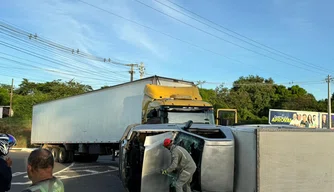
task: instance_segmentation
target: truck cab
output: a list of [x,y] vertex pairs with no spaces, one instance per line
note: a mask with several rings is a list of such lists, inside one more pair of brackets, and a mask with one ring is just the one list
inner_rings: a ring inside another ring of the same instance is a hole
[[196,86],[186,87],[175,87],[147,84],[144,90],[143,110],[142,121],[143,124],[169,123],[184,123],[191,120],[195,123],[200,124],[215,124],[215,120],[213,107],[210,103],[203,101],[198,89]]
[[217,118],[215,118],[213,104],[203,101],[198,89],[196,86],[184,87],[175,87],[149,84],[145,86],[144,93],[144,97],[142,106],[142,124],[153,124],[176,123],[183,123],[187,122],[191,120],[196,124],[207,124],[228,125],[237,123],[237,113],[236,109],[217,109]]

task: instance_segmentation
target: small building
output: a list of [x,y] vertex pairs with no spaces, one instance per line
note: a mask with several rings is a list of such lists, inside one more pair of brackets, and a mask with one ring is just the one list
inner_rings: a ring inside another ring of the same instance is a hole
[[0,106],[0,118],[5,118],[10,116],[10,106]]

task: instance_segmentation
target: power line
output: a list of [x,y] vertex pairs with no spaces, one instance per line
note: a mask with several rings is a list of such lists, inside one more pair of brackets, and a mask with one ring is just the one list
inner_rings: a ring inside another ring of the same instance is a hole
[[[90,75],[94,73],[88,71],[85,69],[78,67],[72,67],[71,64],[66,63],[62,62],[59,62],[51,58],[47,57],[44,56],[36,53],[31,52],[23,48],[20,48],[16,46],[12,45],[2,41],[0,41],[0,45],[2,45],[6,47],[11,48],[18,51],[28,54],[28,55],[36,57],[59,65],[62,66],[73,69],[79,71],[83,72],[84,73],[90,74]],[[52,65],[51,67],[53,67]]]
[[[268,58],[278,62],[293,66],[299,68],[305,69],[305,70],[309,71],[311,70],[307,68],[303,68],[297,65],[283,61],[267,55],[253,50],[243,46],[230,41],[225,39],[221,37],[204,30],[197,27],[181,20],[174,17],[155,8],[142,2],[138,0],[133,0],[147,7],[156,11],[173,19],[177,21],[195,29],[201,32],[209,35],[223,41],[234,45],[238,47],[254,53]],[[328,70],[321,68],[318,70],[322,70],[325,72],[323,73],[319,73],[318,71],[314,70],[314,72],[316,72],[320,74],[327,74],[328,72]],[[311,66],[307,64],[306,64],[302,64],[304,65]]]
[[32,68],[44,71],[52,72],[53,73],[57,73],[61,74],[68,75],[76,77],[83,77],[87,79],[99,80],[113,82],[124,82],[122,81],[112,81],[104,79],[96,78],[92,77],[88,77],[76,74],[68,73],[54,70],[50,69],[43,68],[35,66],[25,63],[24,63],[10,59],[2,57],[0,57],[0,59],[2,59],[16,63],[23,66],[30,66]]
[[[206,18],[177,4],[169,0],[167,0],[167,1],[180,8],[206,21],[222,28],[228,31],[244,38],[250,41],[260,45],[266,48],[268,48],[266,49],[264,49],[261,47],[248,42],[240,38],[234,36],[228,33],[211,26],[205,23],[178,10],[161,2],[157,0],[153,0],[173,10],[191,18],[205,25],[215,29],[225,34],[235,38],[249,44],[267,51],[274,54],[278,55],[280,55],[271,51],[267,50],[268,49],[272,50],[277,52],[287,57],[284,58],[290,57],[289,58],[291,61],[291,58],[302,63],[306,63],[315,67],[319,68],[320,67],[316,65],[309,62],[304,61],[298,58],[278,50],[261,43],[254,40],[241,34],[229,29]],[[322,69],[326,69],[324,68],[322,67]]]
[[241,86],[269,86],[286,85],[306,85],[319,84],[323,84],[326,82],[322,81],[313,81],[295,82],[291,82],[273,83],[274,84],[268,83],[236,83],[216,82],[207,82],[205,81],[200,84],[206,84],[223,85]]
[[107,62],[111,63],[115,65],[124,67],[127,65],[126,64],[114,61],[109,58],[108,59],[106,58],[99,57],[89,54],[83,52],[78,49],[76,50],[59,44],[38,36],[36,35],[38,34],[33,35],[30,33],[13,27],[5,23],[6,24],[1,24],[0,22],[0,26],[10,31],[18,33],[27,37],[29,37],[30,40],[35,40],[45,45],[63,52],[69,54],[83,57],[88,59],[106,63]]
[[[151,27],[141,24],[140,23],[127,18],[114,13],[110,11],[99,7],[81,0],[77,0],[80,2],[87,5],[97,9],[105,12],[109,14],[127,21],[148,29],[157,33],[159,33],[173,39],[189,45],[201,50],[206,51],[219,56],[223,57],[227,59],[235,62],[240,64],[252,66],[257,68],[261,70],[261,68],[257,66],[250,64],[241,62],[241,61],[234,59],[217,52],[201,47],[200,46],[173,36],[163,32],[155,29]],[[270,72],[281,77],[283,76],[281,74],[277,74],[273,72]],[[266,72],[268,71],[266,71],[262,69],[262,71]]]
[[106,63],[107,62],[111,63],[115,65],[124,66],[128,65],[123,63],[113,61],[109,57],[108,59],[106,58],[99,57],[89,54],[82,52],[79,49],[75,50],[73,49],[59,44],[42,38],[38,36],[36,35],[38,34],[32,35],[31,33],[23,31],[24,30],[16,29],[16,28],[5,23],[2,23],[2,25],[0,21],[0,27],[4,28],[7,30],[18,33],[22,35],[30,37],[29,38],[29,39],[38,41],[44,44],[45,45],[50,46],[66,53],[72,53],[72,56],[75,52],[76,54],[74,55],[79,55],[89,59],[97,61]]
[[[252,85],[257,86],[269,86],[286,85],[306,85],[319,84],[323,84],[326,82],[323,80],[305,81],[300,81],[282,82],[279,83],[275,82],[273,84],[267,83],[237,83],[237,84],[233,82],[227,82],[221,81],[223,82],[218,82],[202,81],[196,81],[188,79],[185,79],[185,81],[196,82],[201,85],[206,84],[221,85],[244,86],[248,86]],[[147,73],[147,75],[149,75],[153,76],[155,74]],[[183,78],[182,80],[184,80]]]
[[[30,45],[34,46],[39,51],[48,51],[52,53],[54,55],[68,59],[75,61],[77,64],[77,61],[69,57],[65,56],[64,56],[53,51],[48,49],[46,49],[43,47],[39,47],[38,45],[32,44],[23,39],[20,39],[11,35],[7,34],[5,34],[11,38],[15,39],[15,40],[27,43],[28,45],[24,45],[32,49],[34,48],[30,46]],[[99,71],[101,72],[94,70],[97,72],[99,72],[99,76],[101,76],[100,73],[104,73],[108,72],[113,73],[117,75],[121,75],[117,73],[118,72],[107,70],[109,69],[102,68],[99,66],[93,66],[95,67],[100,69],[104,71]],[[86,63],[80,61],[80,64],[85,64],[90,67],[92,67],[92,65],[90,65]],[[110,78],[109,74],[107,78]],[[1,30],[0,33],[2,33]],[[121,78],[126,78],[124,77],[123,77]]]
[[[13,78],[13,77],[21,79],[24,78],[28,78],[26,75],[23,75],[21,74],[17,76],[13,75],[8,75],[8,73],[1,73],[3,71],[0,71],[0,77],[1,76]],[[45,80],[33,79],[29,78],[30,80],[36,81],[39,82],[37,81],[42,82],[47,82]]]
[[0,22],[0,26],[6,29],[14,32],[19,33],[22,35],[29,37],[29,39],[38,41],[52,47],[64,52],[69,53],[73,53],[71,54],[77,53],[77,55],[85,57],[89,59],[90,59],[102,62],[108,62],[116,65],[120,65],[124,66],[125,65],[124,63],[116,62],[109,58],[105,58],[99,57],[86,53],[83,52],[78,49],[74,49],[54,42],[38,36],[37,34],[33,35],[30,33],[20,29],[18,29],[3,22]]

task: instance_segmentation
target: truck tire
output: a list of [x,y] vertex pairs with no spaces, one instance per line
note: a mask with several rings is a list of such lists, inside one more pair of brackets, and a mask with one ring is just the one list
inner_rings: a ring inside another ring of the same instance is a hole
[[59,159],[58,157],[59,163],[65,163],[68,159],[68,151],[65,151],[67,150],[63,147],[60,147],[59,150]]
[[52,147],[51,150],[51,152],[53,156],[55,162],[58,162],[59,160],[59,149],[55,147]]

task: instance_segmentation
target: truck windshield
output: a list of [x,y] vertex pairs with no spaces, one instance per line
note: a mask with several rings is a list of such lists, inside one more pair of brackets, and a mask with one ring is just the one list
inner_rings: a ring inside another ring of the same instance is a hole
[[192,119],[193,123],[204,124],[215,124],[213,111],[211,110],[200,110],[198,111],[169,111],[167,112],[168,118],[168,123],[185,123]]

